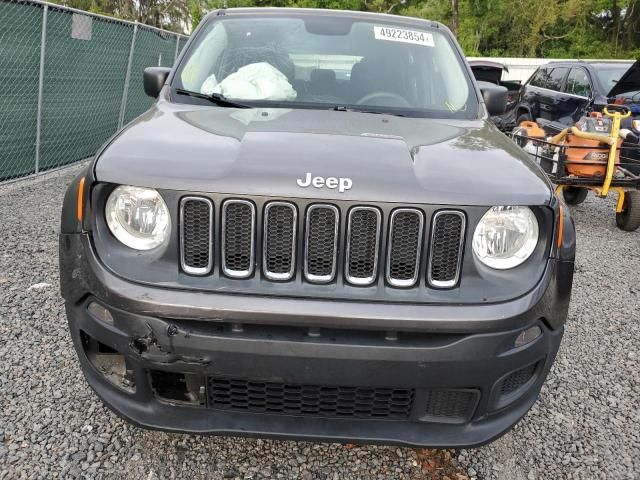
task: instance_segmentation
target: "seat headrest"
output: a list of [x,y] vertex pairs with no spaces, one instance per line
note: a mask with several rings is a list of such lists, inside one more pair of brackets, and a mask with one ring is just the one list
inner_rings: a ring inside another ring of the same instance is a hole
[[315,69],[311,71],[310,78],[311,83],[334,83],[336,80],[336,75],[334,70],[324,69]]

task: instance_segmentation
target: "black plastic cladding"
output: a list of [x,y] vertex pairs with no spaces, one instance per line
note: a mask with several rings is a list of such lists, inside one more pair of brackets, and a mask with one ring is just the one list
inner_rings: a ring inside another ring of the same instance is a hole
[[501,395],[508,395],[514,392],[527,383],[534,375],[539,365],[539,361],[537,363],[527,366],[512,373],[503,380],[502,379],[500,391]]

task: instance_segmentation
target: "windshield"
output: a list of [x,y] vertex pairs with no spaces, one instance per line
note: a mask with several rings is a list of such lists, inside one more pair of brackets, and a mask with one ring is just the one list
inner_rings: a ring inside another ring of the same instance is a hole
[[181,64],[172,86],[176,89],[207,94],[219,94],[247,105],[295,108],[329,108],[344,107],[359,110],[444,118],[477,118],[478,102],[463,64],[448,37],[433,28],[398,26],[373,19],[364,21],[344,16],[301,15],[297,17],[271,15],[267,16],[230,16],[211,22],[202,29]]
[[[603,88],[604,92],[608,92],[611,91],[618,81],[627,72],[633,63],[622,63],[618,65],[602,66],[597,68],[596,73],[598,80]],[[628,92],[623,95],[627,96],[634,96],[640,92],[639,90],[634,92]]]

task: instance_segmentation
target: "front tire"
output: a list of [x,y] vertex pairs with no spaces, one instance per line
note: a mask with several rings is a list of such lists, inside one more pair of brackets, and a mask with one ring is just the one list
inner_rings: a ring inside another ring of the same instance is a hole
[[616,214],[616,223],[618,228],[622,230],[632,232],[636,230],[640,227],[640,191],[626,191],[622,212]]
[[584,202],[588,194],[588,190],[586,188],[578,187],[566,187],[562,190],[564,201],[569,205],[578,205]]

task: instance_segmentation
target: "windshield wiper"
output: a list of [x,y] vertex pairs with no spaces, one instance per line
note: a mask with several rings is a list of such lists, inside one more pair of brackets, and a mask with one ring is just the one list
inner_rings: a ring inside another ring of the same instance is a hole
[[221,94],[218,93],[206,94],[188,90],[176,88],[175,91],[179,94],[207,100],[219,106],[234,108],[252,108],[254,107],[228,99]]
[[344,105],[336,105],[329,108],[329,110],[344,112],[353,112],[375,114],[380,114],[384,115],[385,114],[395,116],[404,117],[408,116],[406,114],[397,112],[388,112],[376,110],[370,110],[362,108],[353,107],[349,107]]

